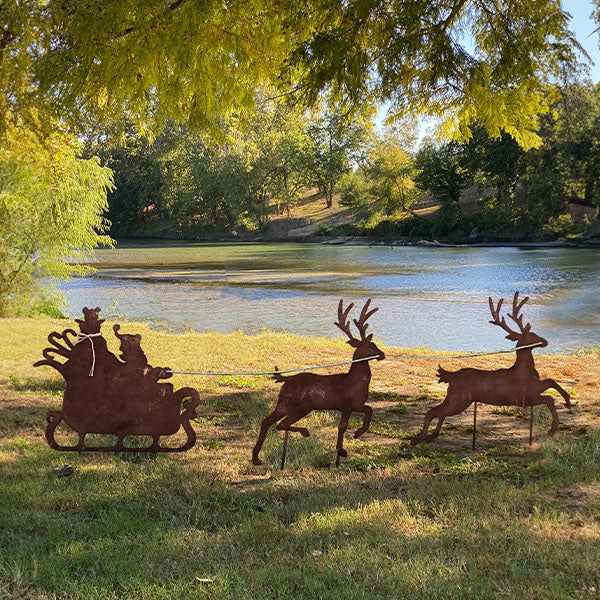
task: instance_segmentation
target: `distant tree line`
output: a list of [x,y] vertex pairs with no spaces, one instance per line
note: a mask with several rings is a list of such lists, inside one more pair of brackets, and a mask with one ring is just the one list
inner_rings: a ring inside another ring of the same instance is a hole
[[326,206],[330,207],[342,176],[358,163],[371,135],[371,127],[367,121],[347,123],[340,114],[328,111],[308,115],[278,104],[265,104],[251,119],[243,121],[232,116],[220,123],[222,134],[216,141],[214,136],[188,130],[180,125],[170,124],[152,143],[132,131],[125,134],[123,141],[116,145],[91,136],[88,142],[88,155],[97,154],[114,172],[115,189],[110,193],[108,219],[113,223],[112,234],[125,234],[162,223],[190,234],[258,230],[268,222],[270,207],[274,204],[280,214],[288,213],[309,187],[317,188]]
[[[113,235],[141,234],[160,228],[182,230],[187,235],[257,231],[267,225],[274,206],[278,214],[288,214],[311,187],[317,189],[327,207],[332,206],[334,195],[340,193],[340,202],[355,209],[356,221],[333,232],[369,235],[430,236],[457,238],[557,236],[576,232],[578,227],[567,213],[569,200],[600,206],[600,86],[589,83],[567,84],[554,99],[548,112],[540,116],[539,146],[526,150],[506,132],[494,139],[478,121],[470,122],[471,138],[461,141],[436,141],[426,138],[417,151],[414,127],[406,124],[376,131],[369,120],[348,122],[341,112],[326,110],[310,113],[267,102],[248,120],[230,117],[219,124],[223,133],[219,139],[171,123],[153,142],[128,130],[120,144],[108,144],[90,136],[87,153],[98,154],[113,171],[115,188],[107,196]],[[426,191],[441,208],[432,216],[417,216],[411,206]],[[459,201],[464,188],[477,184],[480,197],[466,212]]]
[[[596,215],[600,203],[600,86],[587,83],[578,83],[563,87],[547,113],[540,116],[540,146],[525,150],[507,133],[493,139],[477,121],[471,125],[472,138],[463,142],[448,142],[441,145],[425,144],[415,157],[416,183],[442,205],[432,226],[434,234],[463,237],[475,228],[483,235],[530,238],[541,235],[552,237],[574,233],[582,228],[569,217],[568,206],[570,200],[596,207]],[[474,183],[478,185],[479,193],[476,209],[468,215],[464,214],[458,201],[462,190]]]

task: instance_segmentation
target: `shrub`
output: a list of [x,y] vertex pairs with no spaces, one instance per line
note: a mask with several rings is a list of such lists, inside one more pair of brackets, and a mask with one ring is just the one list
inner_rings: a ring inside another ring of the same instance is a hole
[[564,237],[570,234],[574,234],[579,232],[583,229],[579,224],[575,223],[571,215],[569,214],[563,214],[555,217],[551,217],[543,226],[542,229],[545,234],[555,237]]

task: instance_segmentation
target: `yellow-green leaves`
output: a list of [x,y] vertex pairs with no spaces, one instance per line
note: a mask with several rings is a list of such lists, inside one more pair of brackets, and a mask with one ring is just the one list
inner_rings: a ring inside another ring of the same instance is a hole
[[218,135],[218,120],[229,114],[249,115],[255,108],[258,89],[276,85],[278,93],[312,106],[326,94],[332,103],[355,111],[375,102],[389,102],[393,114],[428,112],[445,119],[448,132],[468,137],[468,122],[474,117],[494,135],[505,129],[526,148],[537,145],[537,115],[549,106],[547,91],[563,69],[573,67],[580,49],[569,28],[569,17],[558,0],[351,0],[344,2],[325,0],[292,0],[239,2],[216,0],[121,0],[112,3],[89,0],[4,0],[0,9],[0,128],[12,117],[23,118],[32,107],[82,127],[88,117],[103,120],[125,115],[143,130],[171,119]]
[[0,316],[16,311],[26,312],[39,289],[39,276],[62,278],[84,270],[73,261],[86,257],[97,245],[111,245],[111,240],[106,234],[109,224],[102,215],[107,208],[106,195],[112,184],[112,176],[109,169],[101,167],[97,158],[86,160],[79,158],[80,144],[72,137],[57,129],[53,134],[43,139],[24,126],[19,128],[8,126],[0,148]]

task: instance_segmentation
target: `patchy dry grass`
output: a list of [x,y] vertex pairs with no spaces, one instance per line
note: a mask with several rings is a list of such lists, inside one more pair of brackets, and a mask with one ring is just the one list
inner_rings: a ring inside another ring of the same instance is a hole
[[[535,447],[526,447],[528,423],[517,410],[478,410],[478,450],[470,452],[471,412],[451,418],[434,444],[410,448],[405,440],[418,430],[426,409],[442,400],[445,387],[436,383],[434,362],[390,360],[373,364],[372,401],[375,412],[372,429],[359,440],[347,439],[349,456],[338,470],[333,467],[337,414],[319,413],[307,418],[311,438],[290,437],[287,470],[278,471],[282,437],[271,431],[263,451],[266,465],[256,469],[248,461],[260,421],[276,400],[279,386],[265,377],[201,378],[174,376],[175,385],[193,385],[201,391],[197,445],[184,455],[135,456],[59,453],[48,448],[44,441],[45,412],[60,407],[64,383],[50,368],[33,369],[50,330],[68,327],[68,321],[9,319],[0,320],[0,598],[272,599],[503,598],[594,598],[600,595],[600,498],[599,365],[596,356],[538,356],[539,373],[555,378],[576,395],[573,410],[560,409],[561,429],[552,442],[544,434],[550,422],[546,409],[536,409]],[[122,331],[143,333],[142,344],[152,364],[182,370],[269,369],[349,359],[351,350],[341,341],[268,333],[255,336],[188,333],[177,335],[130,323]],[[494,369],[511,364],[511,356],[468,359],[468,365]],[[451,370],[466,362],[454,359],[443,362]]]

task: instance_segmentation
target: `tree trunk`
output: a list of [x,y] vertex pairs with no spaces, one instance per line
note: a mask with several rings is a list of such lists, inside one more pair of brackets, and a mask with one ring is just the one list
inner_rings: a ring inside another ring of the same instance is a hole
[[595,179],[589,176],[586,182],[584,194],[584,198],[585,202],[592,204],[593,203],[593,199],[595,184]]

